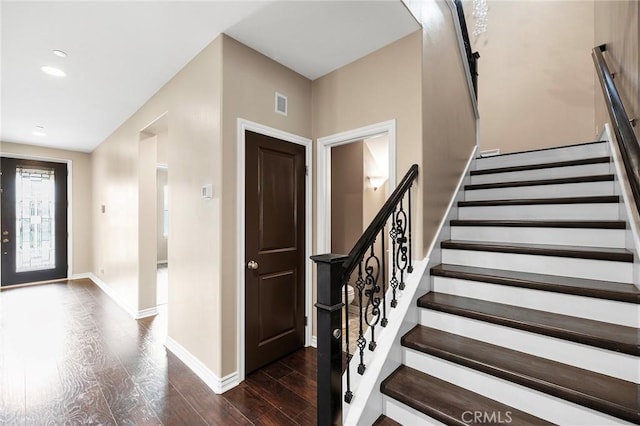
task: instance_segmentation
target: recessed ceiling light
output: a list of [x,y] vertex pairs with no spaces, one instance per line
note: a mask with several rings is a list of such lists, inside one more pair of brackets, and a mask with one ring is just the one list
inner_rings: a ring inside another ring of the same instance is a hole
[[46,136],[46,133],[44,131],[44,127],[42,126],[35,126],[35,130],[32,133],[33,135],[42,137]]
[[41,69],[44,73],[57,77],[63,77],[67,76],[65,72],[57,68],[50,66],[45,66],[41,67]]
[[60,57],[64,58],[68,56],[67,55],[64,51],[58,50],[53,50],[52,53],[57,56]]

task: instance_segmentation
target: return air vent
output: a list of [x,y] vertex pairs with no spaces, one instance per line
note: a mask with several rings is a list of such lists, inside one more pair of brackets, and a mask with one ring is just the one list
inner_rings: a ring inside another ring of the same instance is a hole
[[288,104],[287,97],[277,92],[276,91],[275,98],[275,112],[283,115],[286,116],[288,115]]

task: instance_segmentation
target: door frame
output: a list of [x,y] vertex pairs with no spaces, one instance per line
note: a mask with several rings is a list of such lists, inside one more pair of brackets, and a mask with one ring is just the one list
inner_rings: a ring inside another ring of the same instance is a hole
[[387,133],[388,137],[389,160],[388,171],[389,195],[394,190],[397,184],[396,169],[396,119],[378,123],[319,138],[317,140],[318,174],[317,178],[318,194],[317,225],[317,236],[316,253],[331,253],[331,147],[342,145]]
[[[0,151],[0,157],[4,157],[17,159],[41,161],[59,163],[67,165],[67,203],[68,201],[67,210],[67,279],[83,278],[84,274],[78,274],[74,277],[71,273],[73,270],[73,229],[72,225],[73,221],[73,193],[72,189],[73,185],[73,160],[33,155],[23,154],[4,152]],[[33,284],[31,283],[12,285],[11,288]]]
[[250,131],[300,145],[305,146],[305,159],[307,170],[305,178],[306,183],[305,212],[305,315],[308,319],[305,329],[305,346],[311,345],[311,338],[313,321],[312,312],[312,262],[310,258],[312,251],[312,151],[312,140],[301,136],[296,135],[244,119],[238,117],[237,122],[237,211],[238,215],[237,234],[237,361],[239,381],[243,381],[245,377],[245,267],[246,262],[245,253],[246,248],[245,241],[245,225],[246,221],[245,212],[245,132]]

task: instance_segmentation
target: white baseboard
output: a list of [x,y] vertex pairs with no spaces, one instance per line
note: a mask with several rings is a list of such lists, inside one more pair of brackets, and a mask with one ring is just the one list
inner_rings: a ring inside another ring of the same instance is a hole
[[147,317],[157,315],[158,312],[156,307],[135,311],[123,301],[115,291],[103,281],[92,273],[85,274],[77,274],[78,278],[89,278],[108,296],[117,304],[129,314],[132,318],[136,320]]
[[634,207],[634,199],[630,184],[619,148],[613,135],[611,127],[609,123],[605,123],[600,139],[606,140],[609,144],[614,162],[615,171],[617,176],[621,194],[623,196],[625,213],[630,226],[629,237],[626,248],[635,252],[634,261],[634,277],[633,281],[636,286],[640,288],[640,262],[638,254],[640,253],[640,219],[639,214]]
[[83,273],[73,274],[67,278],[71,280],[84,279],[91,279],[91,274],[87,272],[88,273]]
[[133,318],[136,319],[136,312],[127,305],[114,290],[103,281],[92,273],[90,273],[89,278],[108,296],[123,309]]
[[207,367],[198,359],[179,343],[168,336],[164,346],[175,355],[183,362],[202,380],[217,394],[223,393],[231,389],[240,383],[238,371],[234,372],[224,377],[220,378]]
[[151,308],[144,309],[138,311],[134,318],[136,319],[140,319],[157,315],[158,313],[157,307],[153,307]]

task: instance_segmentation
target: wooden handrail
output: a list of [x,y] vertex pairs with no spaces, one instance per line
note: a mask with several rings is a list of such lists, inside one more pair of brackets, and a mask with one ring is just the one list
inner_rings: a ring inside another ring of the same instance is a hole
[[394,211],[394,210],[412,185],[418,174],[418,164],[413,164],[403,178],[391,195],[386,201],[378,213],[356,243],[348,255],[348,259],[344,262],[344,277],[348,278],[364,256],[368,248],[372,245],[383,226]]
[[609,116],[612,122],[615,134],[635,201],[636,208],[640,213],[640,145],[633,131],[631,123],[625,109],[611,73],[604,58],[603,52],[606,51],[606,45],[604,44],[593,48],[592,55],[597,73],[603,92]]

